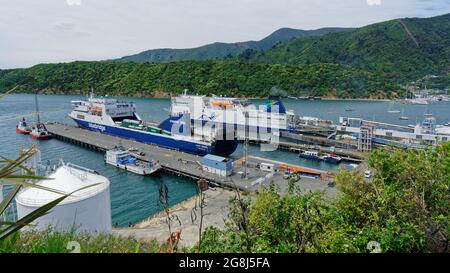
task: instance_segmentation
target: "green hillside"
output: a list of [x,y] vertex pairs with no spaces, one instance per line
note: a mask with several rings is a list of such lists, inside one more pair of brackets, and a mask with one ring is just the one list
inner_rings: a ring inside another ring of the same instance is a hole
[[329,95],[341,97],[368,97],[385,93],[389,94],[398,90],[397,86],[390,84],[374,74],[346,66],[330,64],[320,64],[292,66],[271,64],[250,64],[243,61],[185,61],[155,64],[149,63],[139,64],[131,62],[77,62],[57,64],[42,64],[26,69],[11,70],[0,73],[0,91],[6,90],[18,84],[22,85],[19,91],[26,92],[38,90],[48,93],[59,93],[64,94],[71,93],[86,94],[92,86],[98,94],[141,96],[165,96],[171,93],[179,93],[186,88],[193,92],[203,94],[216,94],[232,96],[261,97],[267,96],[271,88],[275,86],[295,95],[301,92],[307,92],[314,95]]
[[279,45],[265,52],[257,54],[250,59],[254,62],[261,63],[302,64],[323,63],[338,63],[378,73],[385,77],[398,82],[417,79],[429,74],[440,75],[448,75],[450,68],[450,14],[429,18],[410,18],[389,21],[368,26],[349,31],[328,34],[318,37],[298,38]]
[[269,49],[279,43],[295,38],[301,37],[322,35],[328,33],[342,31],[348,29],[338,28],[325,28],[314,30],[303,30],[287,28],[283,28],[274,32],[270,35],[259,41],[251,41],[232,43],[221,43],[219,42],[195,48],[183,49],[172,49],[168,48],[164,49],[157,49],[149,50],[136,54],[117,59],[117,61],[131,61],[140,63],[147,62],[165,62],[185,60],[203,60],[220,59],[234,57],[238,57],[239,55],[247,50],[263,51]]

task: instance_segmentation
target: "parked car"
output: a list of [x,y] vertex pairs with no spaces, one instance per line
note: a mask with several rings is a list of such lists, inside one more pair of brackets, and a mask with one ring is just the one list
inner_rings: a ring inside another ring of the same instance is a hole
[[364,173],[365,178],[371,178],[372,174],[373,173],[369,170],[366,170]]

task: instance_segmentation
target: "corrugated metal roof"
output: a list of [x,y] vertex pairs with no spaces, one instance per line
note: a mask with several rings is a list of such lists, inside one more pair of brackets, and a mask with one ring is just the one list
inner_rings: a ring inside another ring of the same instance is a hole
[[203,157],[203,158],[212,160],[222,162],[226,161],[227,159],[223,157],[217,156],[212,154],[208,154]]

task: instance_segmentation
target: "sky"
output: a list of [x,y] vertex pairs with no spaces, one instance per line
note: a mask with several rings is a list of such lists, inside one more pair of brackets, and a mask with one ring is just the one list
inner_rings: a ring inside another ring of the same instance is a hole
[[214,42],[235,42],[251,40],[259,40],[280,28],[287,27],[302,29],[315,29],[323,27],[358,27],[391,19],[407,17],[428,17],[450,13],[450,0],[0,0],[0,69],[26,67],[41,63],[67,62],[77,60],[99,60],[110,59],[138,53],[145,50],[159,48],[191,48]]

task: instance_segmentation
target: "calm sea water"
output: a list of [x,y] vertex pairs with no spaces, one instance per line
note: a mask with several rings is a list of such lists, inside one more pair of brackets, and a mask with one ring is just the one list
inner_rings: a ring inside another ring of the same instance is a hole
[[[15,133],[15,126],[23,116],[30,121],[35,121],[35,114],[34,95],[22,94],[13,94],[0,99],[0,155],[12,158],[16,157],[20,149],[28,147],[33,143],[38,145],[41,151],[43,160],[50,160],[54,165],[62,158],[65,162],[69,162],[94,169],[111,180],[111,199],[112,221],[122,226],[142,220],[160,211],[161,207],[158,203],[158,189],[161,184],[165,184],[169,190],[170,204],[176,204],[191,197],[196,193],[195,185],[192,181],[171,175],[163,174],[152,177],[143,177],[117,169],[103,163],[103,153],[90,151],[77,146],[55,140],[37,142],[26,136]],[[422,121],[424,112],[428,110],[435,115],[438,123],[450,122],[450,102],[441,102],[428,106],[420,105],[397,105],[396,109],[403,110],[405,115],[409,116],[409,121],[402,121],[398,119],[398,114],[388,114],[389,102],[375,101],[307,101],[285,100],[286,108],[294,110],[297,114],[318,117],[337,121],[339,116],[361,117],[366,119],[407,125]],[[78,96],[38,95],[42,121],[55,121],[74,124],[67,115],[71,110],[70,100],[84,99]],[[167,117],[170,100],[166,99],[154,99],[132,98],[136,103],[139,114],[144,120],[160,121]],[[337,169],[336,165],[300,159],[296,154],[281,151],[267,152],[261,152],[257,146],[251,146],[250,154],[290,163],[328,170]],[[236,158],[242,156],[242,149],[238,148],[232,156]],[[344,111],[349,105],[354,112]],[[264,100],[255,100],[255,103],[262,103]]]

